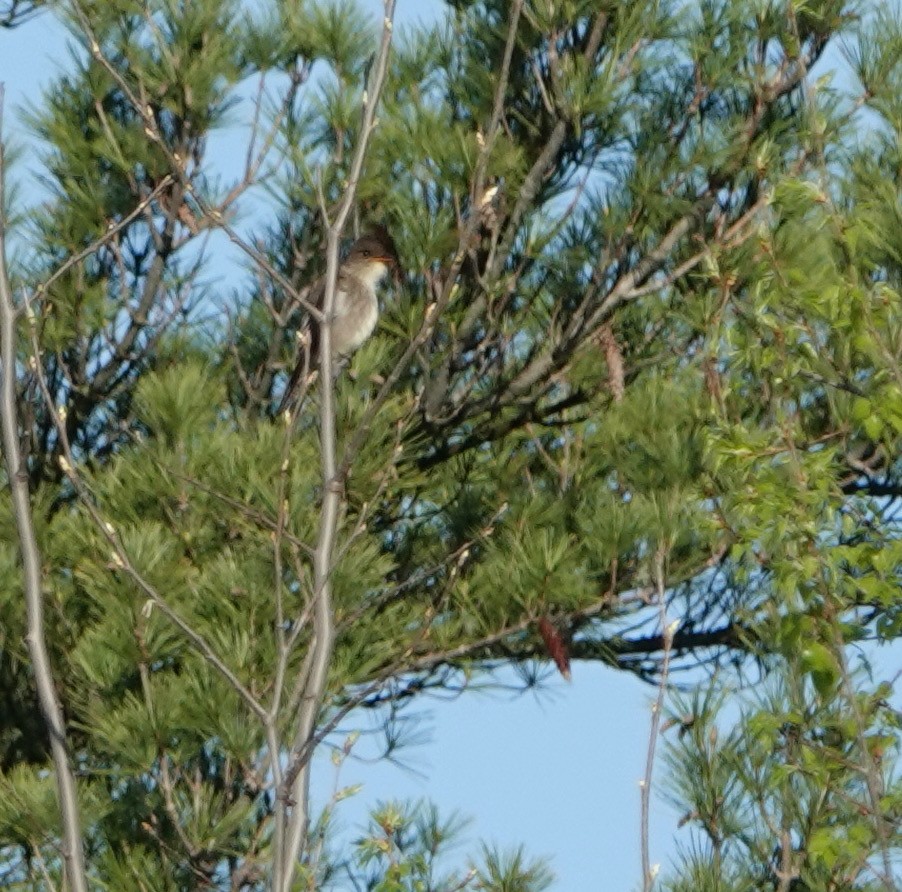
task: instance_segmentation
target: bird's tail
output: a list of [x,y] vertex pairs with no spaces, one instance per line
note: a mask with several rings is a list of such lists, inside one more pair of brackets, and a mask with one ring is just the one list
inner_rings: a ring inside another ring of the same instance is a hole
[[[298,359],[282,395],[277,411],[278,416],[292,408],[296,408],[295,403],[299,403],[303,393],[306,389],[306,383],[309,379],[311,355],[309,344],[302,339]],[[302,393],[299,393],[299,386],[303,383]]]

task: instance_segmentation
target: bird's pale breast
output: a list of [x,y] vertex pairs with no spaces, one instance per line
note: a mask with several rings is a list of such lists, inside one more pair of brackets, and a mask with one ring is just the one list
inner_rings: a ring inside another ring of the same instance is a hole
[[378,302],[374,291],[362,284],[357,287],[336,290],[335,316],[332,328],[332,348],[335,354],[346,355],[354,352],[373,332],[378,320]]

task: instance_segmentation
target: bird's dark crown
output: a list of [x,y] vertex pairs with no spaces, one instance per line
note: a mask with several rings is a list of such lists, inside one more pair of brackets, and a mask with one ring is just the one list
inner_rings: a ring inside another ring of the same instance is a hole
[[347,260],[364,260],[371,259],[393,265],[398,265],[397,251],[393,240],[387,230],[383,227],[379,227],[372,232],[357,239],[352,245]]

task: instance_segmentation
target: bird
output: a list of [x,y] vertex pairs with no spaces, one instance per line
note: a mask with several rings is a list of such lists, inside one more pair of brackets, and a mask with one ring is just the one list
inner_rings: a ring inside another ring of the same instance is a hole
[[[398,267],[397,251],[393,239],[383,226],[355,240],[338,270],[331,322],[331,346],[333,357],[343,361],[351,356],[372,334],[378,322],[379,308],[377,289],[389,271]],[[318,322],[311,318],[309,322],[310,334],[310,348],[302,350],[283,394],[278,411],[282,413],[290,406],[300,381],[310,367],[318,362],[320,341]],[[309,303],[322,310],[325,296],[325,277],[321,277],[310,290]]]

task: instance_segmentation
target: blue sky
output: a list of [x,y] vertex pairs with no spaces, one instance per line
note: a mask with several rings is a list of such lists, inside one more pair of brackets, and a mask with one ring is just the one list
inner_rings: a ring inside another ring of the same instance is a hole
[[[431,734],[429,742],[407,753],[417,774],[389,764],[350,763],[342,770],[341,784],[364,783],[362,794],[340,805],[339,818],[348,829],[359,825],[366,807],[383,799],[429,798],[444,810],[457,811],[473,819],[467,837],[471,841],[482,839],[505,846],[524,845],[529,855],[548,856],[557,878],[553,888],[565,892],[591,890],[627,890],[639,888],[639,780],[643,774],[648,742],[652,689],[624,673],[591,664],[575,664],[571,684],[555,677],[542,692],[517,695],[467,694],[453,701],[423,701],[421,709]],[[650,833],[652,862],[666,862],[675,852],[676,811],[656,797],[653,805]],[[331,786],[333,769],[326,758],[320,758],[317,787],[322,797]]]
[[[468,694],[452,701],[424,700],[418,710],[430,739],[404,754],[416,772],[390,764],[351,761],[342,770],[341,785],[363,784],[361,793],[339,806],[338,819],[349,835],[360,829],[366,811],[382,799],[429,798],[445,812],[457,811],[473,820],[467,836],[471,843],[482,839],[505,846],[524,845],[529,854],[549,857],[557,879],[555,890],[628,890],[640,887],[639,842],[639,780],[644,772],[653,690],[629,675],[594,664],[576,664],[570,685],[555,676],[540,694]],[[23,126],[19,110],[25,101],[38,102],[43,86],[67,65],[66,32],[47,14],[14,31],[0,33],[0,81],[6,82],[6,131],[35,159],[35,140]],[[655,795],[650,832],[652,860],[666,865],[675,852],[677,837],[688,843],[688,833],[675,830],[679,814]],[[239,131],[227,130],[211,144],[213,162],[224,172],[243,162],[243,142]],[[440,5],[432,0],[398,0],[399,24],[434,17]],[[313,792],[322,805],[334,782],[334,769],[326,755],[318,758]],[[41,192],[26,173],[33,163],[18,171],[24,199],[37,200]],[[382,7],[378,0],[363,4],[376,15]],[[461,846],[461,855],[476,846]]]

